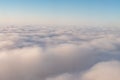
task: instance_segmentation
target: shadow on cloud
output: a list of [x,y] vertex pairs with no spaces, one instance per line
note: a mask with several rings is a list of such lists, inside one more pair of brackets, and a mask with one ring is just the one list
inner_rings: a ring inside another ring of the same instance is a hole
[[38,26],[28,27],[30,26],[20,27],[15,27],[11,26],[8,31],[5,27],[1,27],[0,32],[1,30],[0,37],[0,79],[3,80],[114,80],[119,80],[120,78],[119,76],[120,72],[120,57],[119,59],[120,53],[119,55],[120,49],[120,39],[119,30],[117,29],[108,28],[100,27],[99,28],[93,27],[89,28],[79,27],[47,27],[43,26],[43,27]]

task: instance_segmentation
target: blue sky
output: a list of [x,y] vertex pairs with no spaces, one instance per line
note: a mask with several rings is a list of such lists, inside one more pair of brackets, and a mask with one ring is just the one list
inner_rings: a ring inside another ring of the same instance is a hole
[[0,0],[0,24],[63,24],[84,25],[92,25],[97,24],[95,25],[107,24],[120,25],[120,0]]

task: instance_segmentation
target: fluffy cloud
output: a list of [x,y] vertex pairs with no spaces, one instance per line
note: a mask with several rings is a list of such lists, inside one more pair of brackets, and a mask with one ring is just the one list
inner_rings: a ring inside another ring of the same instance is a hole
[[[112,80],[116,80],[120,79],[118,75],[120,71],[119,70],[120,65],[119,60],[120,60],[119,56],[120,39],[118,34],[117,29],[115,31],[111,29],[109,29],[105,30],[104,31],[105,27],[99,30],[96,28],[91,28],[71,27],[67,27],[63,29],[63,27],[43,27],[35,26],[37,27],[28,26],[26,27],[14,27],[7,29],[0,29],[2,30],[0,34],[0,79],[3,80],[109,80],[107,79]],[[110,77],[107,77],[109,72]],[[113,59],[118,61],[110,61],[113,60]]]
[[77,76],[70,74],[66,73],[61,75],[60,75],[56,77],[48,78],[45,80],[77,80],[78,79]]
[[97,64],[94,66],[83,75],[81,80],[120,80],[120,75],[119,77],[120,73],[120,62],[118,61],[111,61],[107,62],[101,62]]
[[[84,50],[81,52],[78,51],[82,51],[78,49],[81,49],[75,45],[69,44],[63,44],[52,48],[49,48],[45,50],[39,47],[28,47],[9,50],[4,50],[0,52],[0,75],[2,80],[21,80],[28,80],[32,79],[33,80],[37,80],[41,79],[43,80],[47,78],[48,77],[57,75],[62,74],[67,72],[69,73],[79,71],[77,70],[81,71],[85,69],[93,63],[95,63],[92,61],[97,60],[92,56],[95,56],[95,54],[90,54]],[[85,53],[81,53],[83,52],[84,51],[84,52]]]
[[40,49],[32,47],[33,48],[27,48],[19,49],[4,51],[0,52],[0,79],[5,80],[29,80],[33,78],[34,75],[35,77],[35,72],[36,74],[38,69],[39,71],[38,67],[36,71],[37,64],[39,64],[41,58],[41,54],[40,56],[41,52]]
[[81,75],[81,73],[67,74],[69,73],[61,74],[61,75],[49,78],[45,79],[48,80],[119,80],[120,78],[119,73],[120,75],[120,62],[118,61],[109,61],[105,62],[100,62],[96,64],[91,68],[88,70],[84,72],[83,71]]
[[9,47],[10,48],[13,44],[14,46],[14,44],[16,40],[17,42],[18,38],[17,34],[13,34],[4,33],[0,34],[0,49],[5,49]]

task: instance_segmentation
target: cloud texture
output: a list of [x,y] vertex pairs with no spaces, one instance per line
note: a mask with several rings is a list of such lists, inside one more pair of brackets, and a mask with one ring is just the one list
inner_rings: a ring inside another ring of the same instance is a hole
[[3,80],[114,80],[119,80],[120,78],[119,76],[120,72],[120,57],[119,59],[120,53],[120,38],[119,31],[120,29],[116,28],[98,27],[100,28],[92,27],[70,27],[72,26],[66,27],[62,27],[40,26],[27,26],[21,27],[11,26],[9,27],[0,27],[0,32],[1,30],[0,37],[0,79]]

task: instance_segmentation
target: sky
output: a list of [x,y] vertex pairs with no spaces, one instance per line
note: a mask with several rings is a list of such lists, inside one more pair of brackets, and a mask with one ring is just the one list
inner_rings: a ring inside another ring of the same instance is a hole
[[0,24],[46,24],[69,25],[105,25],[103,24],[112,25],[120,25],[120,0],[0,0]]

